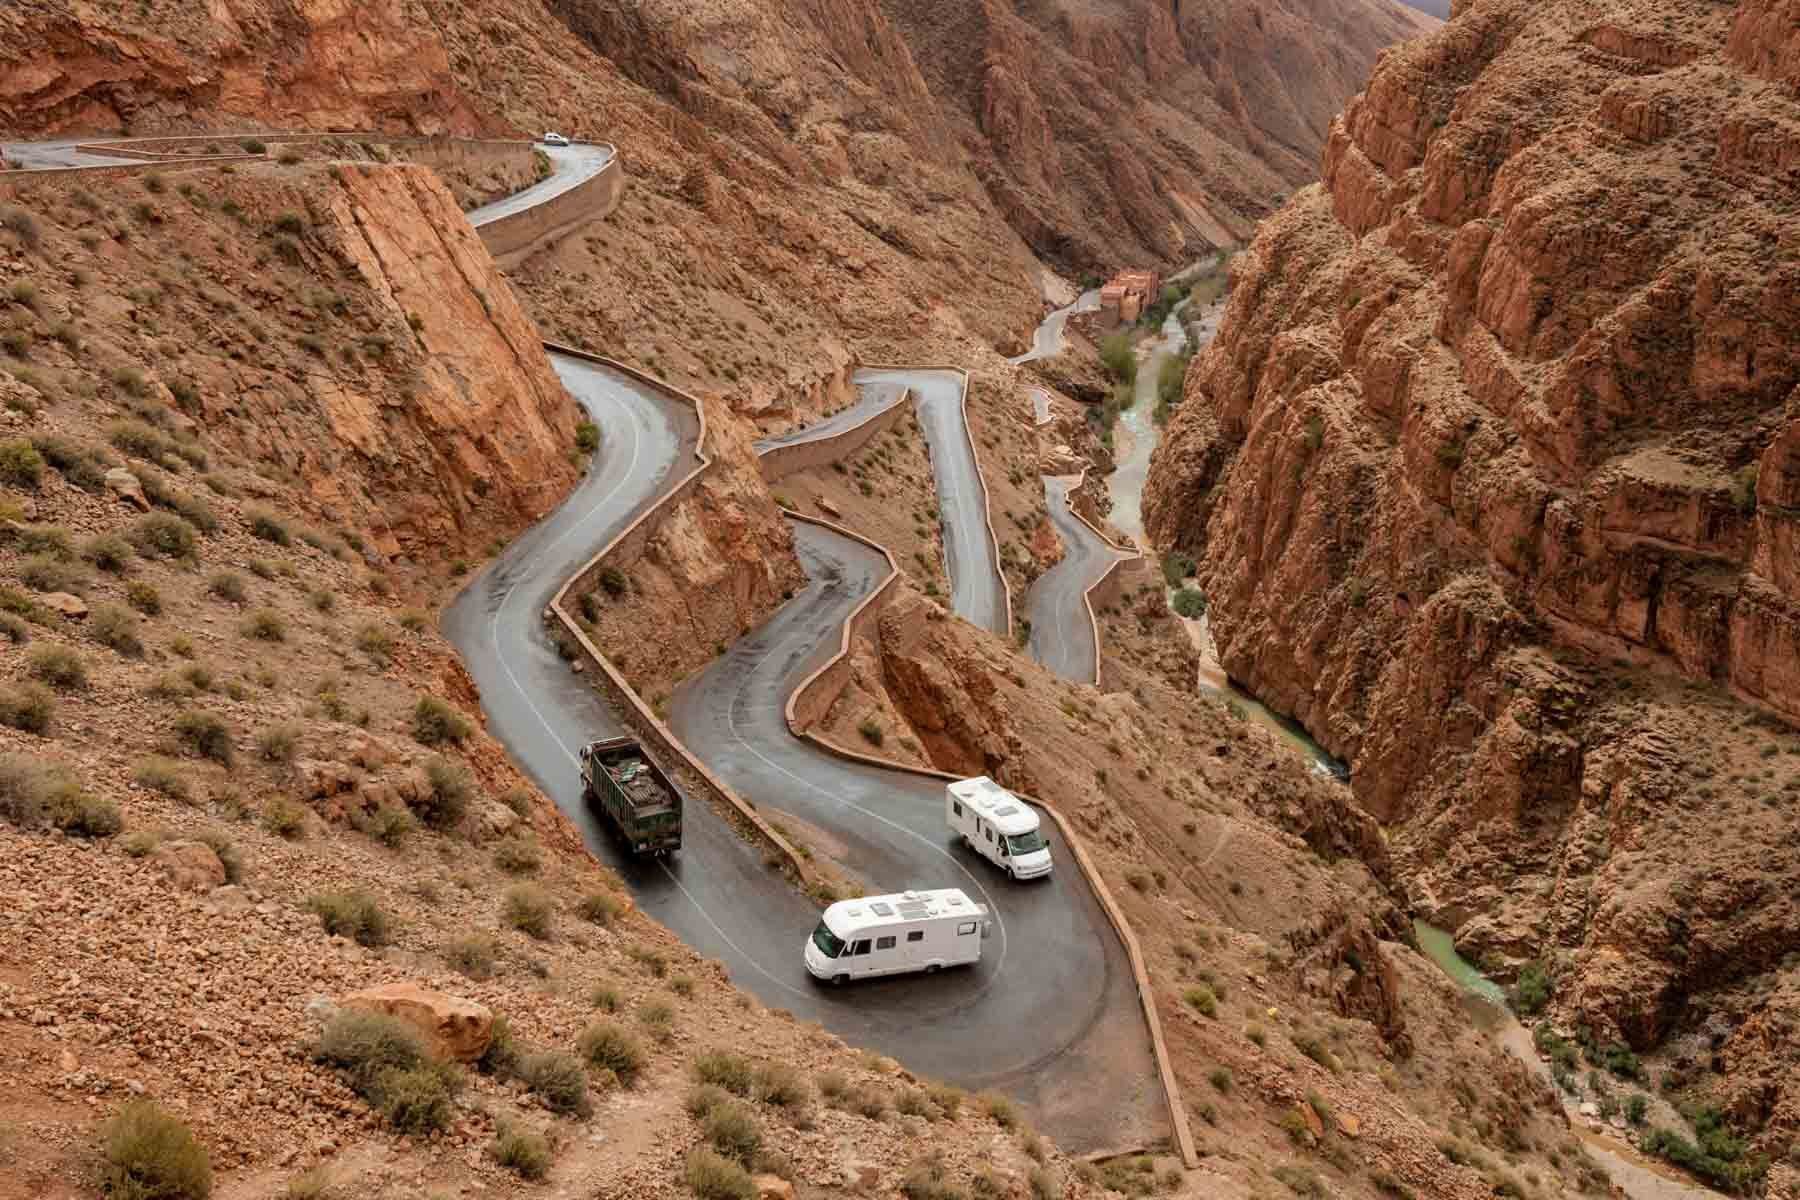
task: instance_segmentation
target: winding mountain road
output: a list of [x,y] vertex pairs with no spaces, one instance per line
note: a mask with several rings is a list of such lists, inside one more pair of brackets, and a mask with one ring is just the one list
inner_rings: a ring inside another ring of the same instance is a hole
[[1064,557],[1034,582],[1027,595],[1027,612],[1031,630],[1027,648],[1032,658],[1061,677],[1079,682],[1095,683],[1097,657],[1096,636],[1085,598],[1086,591],[1110,569],[1115,562],[1132,556],[1113,548],[1075,515],[1070,505],[1070,493],[1080,483],[1080,476],[1046,476],[1044,481],[1049,519],[1065,547]]
[[868,369],[856,371],[852,381],[861,387],[888,384],[910,388],[915,396],[915,409],[930,452],[939,498],[946,566],[951,585],[951,610],[970,623],[1006,638],[1009,634],[1009,604],[988,519],[986,493],[964,417],[965,378],[956,371],[940,369]]
[[542,204],[598,175],[613,159],[615,152],[611,146],[578,144],[562,147],[538,143],[535,148],[548,156],[552,165],[552,173],[532,186],[472,210],[466,214],[471,224],[478,229],[483,225]]
[[[1061,677],[1077,682],[1096,683],[1098,667],[1097,632],[1086,603],[1086,592],[1120,560],[1132,556],[1110,545],[1072,511],[1071,495],[1081,478],[1043,476],[1048,517],[1064,547],[1064,558],[1033,582],[1024,603],[1031,630],[1026,649],[1033,659]],[[1035,333],[1033,349],[1008,361],[1017,365],[1060,354],[1063,330],[1070,315],[1099,308],[1099,291],[1086,291],[1072,304],[1049,314]],[[1042,388],[1029,388],[1037,424],[1046,424],[1052,419],[1049,394]]]
[[[543,618],[553,595],[598,550],[697,465],[698,421],[693,409],[660,390],[579,356],[551,353],[552,367],[601,430],[601,445],[572,494],[473,578],[442,615],[442,626],[479,688],[489,728],[578,828],[595,856],[621,873],[644,912],[667,926],[762,1000],[899,1059],[916,1071],[971,1087],[999,1087],[1030,1105],[1040,1126],[1072,1152],[1144,1144],[1168,1128],[1129,961],[1087,881],[1063,852],[1061,869],[1048,880],[1017,885],[952,841],[942,817],[942,783],[919,775],[852,763],[793,737],[785,723],[784,700],[802,677],[836,650],[844,619],[887,575],[887,562],[866,544],[796,521],[794,539],[809,581],[776,615],[675,691],[670,724],[696,755],[759,808],[801,819],[842,845],[845,863],[879,889],[959,885],[992,909],[995,929],[981,962],[970,969],[828,989],[812,983],[800,951],[818,913],[721,814],[702,802],[688,805],[682,852],[665,861],[630,858],[583,802],[575,754],[584,741],[624,731],[606,702],[559,657]],[[1004,635],[1008,605],[987,525],[985,491],[963,423],[963,376],[947,369],[860,372],[863,394],[854,408],[818,426],[765,442],[762,448],[828,436],[912,391],[936,467],[957,614]],[[605,156],[553,153],[553,179],[470,216],[490,219],[557,195],[605,166]],[[14,162],[69,167],[84,157],[68,142],[5,151]]]

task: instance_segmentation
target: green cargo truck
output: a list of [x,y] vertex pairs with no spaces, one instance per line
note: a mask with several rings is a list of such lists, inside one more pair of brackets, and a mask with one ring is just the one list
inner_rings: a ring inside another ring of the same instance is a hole
[[617,737],[589,742],[579,750],[585,800],[603,810],[635,854],[664,854],[681,848],[683,796],[632,737]]

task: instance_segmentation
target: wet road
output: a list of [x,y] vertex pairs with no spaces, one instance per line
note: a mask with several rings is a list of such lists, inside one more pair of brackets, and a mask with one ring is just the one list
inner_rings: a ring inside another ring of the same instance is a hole
[[522,211],[549,200],[593,177],[611,162],[615,152],[610,146],[582,145],[559,147],[538,143],[535,147],[549,156],[553,169],[551,175],[530,187],[466,213],[470,223],[477,228],[496,219]]
[[1018,884],[952,840],[944,822],[942,782],[844,761],[790,736],[783,707],[793,687],[836,649],[842,621],[887,575],[886,560],[864,545],[814,525],[794,522],[795,544],[810,582],[767,623],[731,647],[726,655],[676,689],[671,701],[670,726],[709,767],[756,804],[781,810],[825,831],[844,846],[845,859],[874,892],[956,885],[993,910],[996,928],[973,969],[829,989],[810,984],[800,960],[800,924],[769,935],[770,914],[742,905],[740,939],[768,946],[765,980],[794,990],[792,999],[767,998],[821,1019],[834,1032],[894,1056],[915,1070],[972,1087],[999,1086],[1039,1109],[1041,1125],[1074,1150],[1120,1145],[1141,1135],[1147,1107],[1138,1094],[1154,1069],[1124,954],[1085,881],[1068,863],[1047,881]]
[[1009,636],[1006,588],[999,570],[996,549],[987,521],[986,496],[964,419],[962,376],[947,370],[858,370],[852,380],[859,385],[900,385],[914,390],[916,412],[929,449],[939,497],[946,566],[951,585],[951,610],[971,623],[1002,636]]
[[843,410],[815,424],[759,440],[754,443],[757,453],[761,454],[778,447],[801,444],[830,436],[855,425],[900,401],[904,396],[905,388],[897,384],[870,384],[859,387],[858,399]]
[[1062,348],[1063,331],[1068,318],[1073,314],[1095,311],[1099,308],[1100,294],[1098,288],[1081,293],[1073,303],[1049,314],[1035,331],[1033,346],[1027,352],[1006,360],[1015,365],[1059,354]]
[[92,134],[85,137],[36,142],[0,142],[0,153],[13,167],[35,170],[52,170],[76,167],[134,165],[142,161],[134,158],[107,156],[77,151],[74,147],[79,144],[96,141],[119,140],[117,135]]
[[1065,549],[1064,558],[1034,582],[1027,596],[1027,615],[1032,625],[1028,646],[1032,658],[1063,678],[1086,683],[1095,683],[1097,649],[1084,594],[1119,559],[1133,557],[1113,549],[1072,513],[1068,494],[1079,482],[1080,476],[1046,476],[1043,480],[1049,517]]

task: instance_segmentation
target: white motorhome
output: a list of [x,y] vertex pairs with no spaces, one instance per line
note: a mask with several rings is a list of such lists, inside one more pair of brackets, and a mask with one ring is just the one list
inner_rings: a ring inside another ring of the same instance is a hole
[[946,789],[946,816],[950,828],[961,835],[964,842],[985,858],[1008,871],[1016,881],[1047,875],[1052,871],[1051,856],[1037,810],[985,776],[951,782]]
[[944,968],[975,963],[981,956],[981,944],[991,928],[987,907],[974,903],[958,888],[914,891],[835,902],[828,907],[805,945],[805,964],[811,976],[837,984],[867,977],[920,971],[933,973]]

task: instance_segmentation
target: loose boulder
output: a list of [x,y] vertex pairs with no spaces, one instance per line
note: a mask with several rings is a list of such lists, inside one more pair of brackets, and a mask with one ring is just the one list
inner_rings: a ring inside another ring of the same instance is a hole
[[492,1038],[493,1014],[487,1007],[473,1001],[440,993],[411,981],[384,985],[349,995],[342,1002],[344,1007],[388,1014],[406,1022],[419,1030],[438,1056],[468,1063],[479,1059],[488,1047]]
[[204,843],[186,840],[161,842],[152,854],[152,861],[167,874],[178,889],[198,893],[206,893],[226,884],[226,871],[214,850]]
[[130,471],[120,466],[107,471],[104,476],[105,484],[120,500],[142,512],[148,512],[151,506],[144,493],[139,479]]
[[89,607],[80,597],[64,592],[49,592],[38,597],[38,603],[68,619],[79,620],[86,618],[89,613]]

